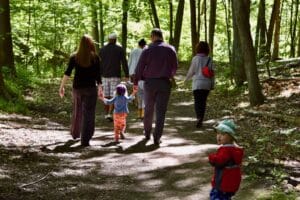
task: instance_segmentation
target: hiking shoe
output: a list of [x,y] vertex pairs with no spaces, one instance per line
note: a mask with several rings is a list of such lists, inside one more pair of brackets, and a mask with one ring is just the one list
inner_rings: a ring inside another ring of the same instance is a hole
[[160,146],[161,140],[154,140],[154,145],[158,147]]
[[113,118],[111,114],[107,114],[106,116],[105,114],[105,119],[111,122],[113,121]]

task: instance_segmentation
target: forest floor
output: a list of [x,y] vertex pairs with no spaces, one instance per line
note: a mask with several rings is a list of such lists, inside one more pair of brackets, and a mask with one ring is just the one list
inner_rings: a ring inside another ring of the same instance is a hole
[[[154,146],[152,140],[146,143],[143,139],[142,129],[143,125],[141,121],[136,118],[136,112],[134,106],[130,105],[130,113],[128,119],[126,137],[119,145],[112,144],[113,138],[113,127],[111,122],[104,121],[103,112],[103,105],[98,101],[96,117],[96,130],[90,147],[80,148],[80,140],[72,140],[69,131],[69,125],[71,113],[71,85],[65,98],[61,100],[57,93],[59,85],[59,80],[50,80],[35,88],[28,88],[25,98],[30,109],[28,115],[0,113],[0,200],[62,199],[139,200],[155,199],[174,200],[207,200],[210,189],[210,181],[213,170],[208,163],[207,156],[209,152],[215,151],[217,147],[213,127],[217,121],[227,118],[233,118],[239,126],[239,144],[245,148],[244,176],[240,189],[234,199],[239,200],[270,199],[300,199],[300,187],[299,183],[300,175],[300,138],[299,134],[300,98],[300,82],[297,78],[284,80],[270,80],[263,83],[264,93],[267,97],[266,103],[259,107],[249,108],[247,93],[219,89],[213,90],[209,96],[206,117],[203,128],[199,129],[195,128],[195,122],[193,106],[193,100],[190,89],[182,85],[173,90],[167,114],[162,142],[159,148]],[[275,165],[268,165],[262,159],[274,161]],[[283,191],[277,198],[273,198],[276,190]],[[277,177],[286,184],[278,184]],[[182,76],[178,76],[176,80],[182,80]],[[278,155],[275,161],[274,152]]]

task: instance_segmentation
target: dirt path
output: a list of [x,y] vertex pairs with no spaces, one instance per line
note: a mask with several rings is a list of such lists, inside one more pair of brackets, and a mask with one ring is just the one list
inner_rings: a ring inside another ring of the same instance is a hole
[[[238,100],[229,95],[221,97],[214,95],[214,91],[209,97],[206,116],[203,129],[196,129],[191,92],[187,89],[178,88],[172,94],[166,118],[164,133],[160,148],[155,148],[151,140],[146,143],[143,141],[142,128],[142,123],[135,119],[135,108],[130,105],[126,139],[117,145],[112,145],[113,138],[112,123],[106,122],[103,118],[102,104],[98,103],[96,118],[96,131],[89,148],[80,148],[80,142],[71,140],[68,129],[71,110],[70,93],[62,100],[57,96],[58,80],[56,85],[48,84],[40,86],[42,91],[33,91],[33,99],[38,98],[41,103],[35,101],[28,103],[31,109],[31,116],[0,114],[0,200],[61,199],[138,200],[158,199],[171,200],[204,200],[208,199],[212,169],[207,160],[207,153],[216,149],[214,132],[212,128],[213,124],[224,117],[235,117],[232,110],[238,102],[247,101],[247,98]],[[235,199],[240,200],[254,200],[269,194],[267,182],[248,180],[245,174],[242,186]],[[244,123],[243,131],[249,131],[252,127],[249,120]],[[183,77],[178,77],[181,81]]]
[[[2,147],[1,153],[0,184],[0,199],[123,199],[142,199],[203,200],[208,199],[212,169],[207,162],[207,152],[213,150],[217,147],[214,143],[214,135],[210,126],[213,121],[205,121],[205,128],[198,130],[185,124],[194,122],[192,118],[182,116],[178,113],[174,116],[176,110],[171,109],[167,116],[165,131],[160,148],[156,148],[151,141],[145,142],[141,134],[142,124],[131,116],[128,122],[128,132],[124,141],[117,145],[112,145],[113,135],[111,124],[104,121],[99,114],[97,120],[99,125],[91,142],[91,146],[83,149],[79,146],[80,142],[71,140],[67,127],[45,118],[35,118],[19,115],[0,114],[0,139]],[[249,200],[257,190],[251,192],[249,184],[239,195],[247,194]],[[171,107],[188,106],[189,103],[171,104]],[[193,134],[197,140],[193,140],[185,138],[193,138]]]

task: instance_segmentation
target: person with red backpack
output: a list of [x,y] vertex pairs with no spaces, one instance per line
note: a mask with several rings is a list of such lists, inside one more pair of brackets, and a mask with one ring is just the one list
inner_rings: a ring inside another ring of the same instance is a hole
[[213,89],[215,84],[214,73],[214,67],[212,59],[209,56],[209,51],[210,53],[208,42],[200,41],[197,45],[197,54],[193,58],[188,72],[185,79],[185,82],[190,79],[193,78],[192,87],[194,98],[194,106],[196,114],[197,120],[196,128],[201,128],[206,108],[206,103],[209,92]]

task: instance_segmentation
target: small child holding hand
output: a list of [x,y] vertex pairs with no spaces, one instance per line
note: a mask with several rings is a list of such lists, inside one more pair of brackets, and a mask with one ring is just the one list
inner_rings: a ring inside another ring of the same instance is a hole
[[217,142],[220,146],[216,153],[209,154],[209,161],[211,165],[215,168],[213,177],[212,178],[212,189],[210,193],[210,200],[230,200],[233,195],[238,191],[240,185],[241,179],[241,165],[244,152],[243,149],[236,145],[236,126],[232,120],[225,120],[220,122],[216,128],[217,134]]
[[132,101],[137,91],[135,90],[134,89],[132,93],[128,98],[127,93],[127,89],[125,85],[121,83],[116,86],[116,95],[111,99],[107,99],[102,96],[104,95],[100,95],[100,99],[105,103],[103,104],[109,105],[113,104],[114,106],[114,112],[113,116],[114,126],[114,138],[116,143],[120,142],[119,141],[119,138],[124,139],[124,135],[126,127],[126,121],[127,115],[129,112],[128,107],[128,103]]

